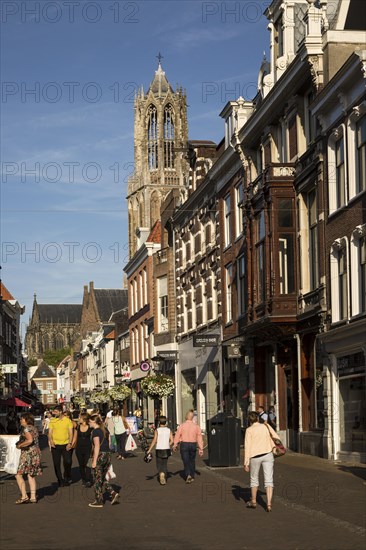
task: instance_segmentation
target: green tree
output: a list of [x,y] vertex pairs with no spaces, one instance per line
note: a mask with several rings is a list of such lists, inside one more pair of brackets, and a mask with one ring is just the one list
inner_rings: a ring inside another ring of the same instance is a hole
[[58,350],[48,350],[44,353],[43,360],[49,365],[55,366],[59,364],[66,356],[71,354],[71,349],[70,347],[66,347]]

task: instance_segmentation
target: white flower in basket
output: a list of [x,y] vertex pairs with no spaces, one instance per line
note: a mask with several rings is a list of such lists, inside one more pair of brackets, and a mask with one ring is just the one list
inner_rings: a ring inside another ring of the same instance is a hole
[[174,382],[172,378],[166,375],[162,374],[157,374],[155,375],[148,376],[141,381],[141,387],[144,393],[148,396],[152,398],[160,398],[167,397],[173,393],[175,386]]
[[117,401],[123,401],[131,395],[131,390],[128,386],[124,385],[120,385],[118,386],[113,386],[109,391],[109,396],[112,400]]
[[92,397],[91,395],[90,401],[93,403],[105,403],[109,402],[110,398],[108,391],[104,390],[103,391],[97,392],[93,392]]

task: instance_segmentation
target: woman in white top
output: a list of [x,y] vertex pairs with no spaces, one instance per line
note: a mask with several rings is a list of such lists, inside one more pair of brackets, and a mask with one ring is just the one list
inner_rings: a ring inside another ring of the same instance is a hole
[[171,450],[170,448],[173,444],[173,436],[171,430],[166,426],[167,420],[165,416],[160,416],[159,421],[159,427],[155,431],[154,437],[148,451],[149,454],[156,444],[156,462],[160,484],[165,486],[167,475],[167,467],[168,459],[171,454]]
[[125,448],[128,435],[128,431],[129,427],[125,417],[122,414],[119,408],[114,408],[111,416],[107,422],[107,427],[110,434],[116,436],[117,448],[117,459],[123,460],[127,455]]

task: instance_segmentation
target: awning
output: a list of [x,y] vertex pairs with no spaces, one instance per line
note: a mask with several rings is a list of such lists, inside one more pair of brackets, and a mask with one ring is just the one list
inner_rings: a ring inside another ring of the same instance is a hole
[[15,397],[5,400],[0,400],[0,404],[3,405],[19,407],[25,407],[30,408],[31,406],[30,404],[25,402],[20,399]]

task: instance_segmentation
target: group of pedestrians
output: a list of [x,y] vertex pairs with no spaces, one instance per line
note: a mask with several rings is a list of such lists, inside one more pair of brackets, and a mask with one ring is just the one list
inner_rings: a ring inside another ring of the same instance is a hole
[[[94,486],[95,496],[95,501],[88,504],[92,507],[103,507],[103,498],[105,491],[109,494],[113,505],[118,501],[119,495],[107,481],[107,473],[111,465],[110,434],[100,414],[81,413],[76,421],[69,411],[64,411],[62,406],[57,406],[53,409],[51,417],[46,416],[47,420],[44,424],[43,433],[47,435],[58,485],[64,488],[72,483],[71,474],[72,460],[74,449],[78,461],[82,483],[86,487]],[[34,416],[28,413],[21,415],[20,423],[21,427],[20,438],[16,445],[21,452],[20,460],[16,478],[21,495],[15,504],[37,503],[36,486],[36,477],[42,475],[41,459],[38,432],[34,425]],[[121,418],[125,434],[127,430],[124,418],[118,409],[114,409],[112,418],[117,426]],[[30,498],[28,497],[24,476],[27,476],[30,488]],[[120,454],[122,450],[120,445]]]
[[[108,494],[112,504],[117,503],[119,496],[107,480],[107,474],[111,466],[111,434],[116,436],[118,452],[118,458],[123,459],[128,427],[126,420],[118,409],[114,409],[105,422],[99,414],[81,413],[77,422],[60,406],[56,406],[46,428],[56,476],[59,486],[65,486],[71,483],[72,456],[74,448],[78,461],[83,486],[90,487],[94,484],[95,500],[88,505],[97,509],[103,507],[104,492]],[[280,439],[268,420],[268,416],[263,418],[262,406],[257,412],[250,412],[248,416],[250,425],[246,430],[244,444],[244,470],[250,473],[251,500],[246,504],[248,508],[255,509],[257,505],[257,495],[259,484],[259,470],[263,467],[264,481],[267,498],[266,512],[272,511],[274,453],[273,455],[273,439]],[[160,485],[166,485],[168,474],[168,460],[171,455],[171,447],[175,453],[179,444],[184,470],[185,483],[190,484],[194,481],[196,472],[195,463],[197,448],[199,456],[203,456],[203,440],[201,430],[194,420],[194,411],[187,411],[185,422],[179,426],[174,436],[167,424],[167,417],[160,416],[159,423],[147,453],[151,458],[151,451],[155,446],[156,463]],[[23,413],[20,420],[21,434],[16,446],[22,451],[16,478],[21,495],[15,504],[37,503],[36,484],[36,477],[42,475],[41,456],[39,445],[38,432],[34,425],[34,416],[29,413]],[[28,497],[24,476],[27,475],[30,488],[30,497]],[[64,476],[61,469],[61,458],[63,462]]]

